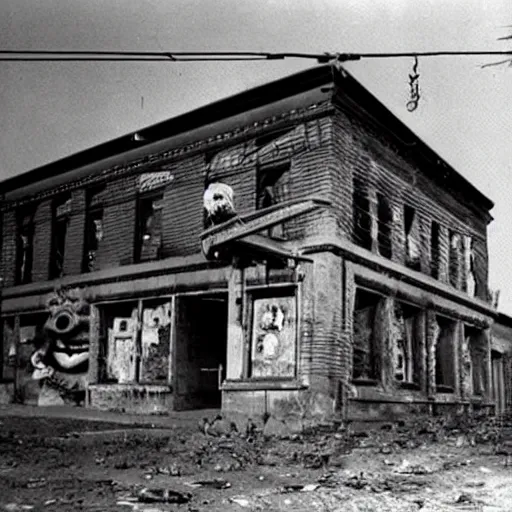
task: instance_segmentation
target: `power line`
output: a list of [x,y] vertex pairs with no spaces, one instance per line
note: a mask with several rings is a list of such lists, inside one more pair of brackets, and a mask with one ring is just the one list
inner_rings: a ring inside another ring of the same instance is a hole
[[365,59],[372,59],[418,57],[473,56],[512,56],[512,50],[440,51],[418,52],[390,52],[342,53],[334,52],[316,53],[282,52],[275,53],[269,52],[143,52],[121,51],[93,51],[41,50],[0,50],[0,61],[74,61],[92,61],[96,62],[105,61],[109,62],[116,61],[154,62],[159,61],[169,62],[242,61],[267,60],[281,60],[292,58],[315,60],[319,63],[326,63],[332,61],[344,62]]

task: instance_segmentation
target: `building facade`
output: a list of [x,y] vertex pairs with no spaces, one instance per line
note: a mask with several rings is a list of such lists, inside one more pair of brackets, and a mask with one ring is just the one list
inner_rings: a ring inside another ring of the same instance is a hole
[[[435,413],[493,407],[491,328],[496,313],[490,302],[488,283],[487,229],[492,203],[426,145],[341,67],[322,66],[273,82],[5,181],[2,185],[2,381],[4,399],[43,404],[73,401],[91,407],[146,412],[211,407],[254,415],[272,414],[303,419],[342,416],[349,419],[385,419],[413,412]],[[244,234],[206,258],[200,242],[209,225],[202,198],[210,183],[230,186],[238,216],[250,232],[260,211],[274,222],[259,224],[257,249]],[[319,199],[318,207],[288,216],[295,202]]]

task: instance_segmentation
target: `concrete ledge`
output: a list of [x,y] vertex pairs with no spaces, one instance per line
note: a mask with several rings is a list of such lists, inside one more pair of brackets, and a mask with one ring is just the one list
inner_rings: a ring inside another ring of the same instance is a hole
[[124,412],[135,414],[167,414],[173,410],[174,402],[174,398],[171,387],[163,385],[123,384],[97,384],[89,386],[87,391],[88,397],[88,407],[94,409]]

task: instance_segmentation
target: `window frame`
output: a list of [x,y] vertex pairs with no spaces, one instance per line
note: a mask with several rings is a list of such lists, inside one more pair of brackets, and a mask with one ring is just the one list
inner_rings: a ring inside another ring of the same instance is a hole
[[[35,231],[35,223],[36,205],[31,205],[27,207],[23,207],[16,212],[16,248],[15,271],[15,284],[19,285],[31,283],[33,278],[34,245]],[[22,243],[23,232],[26,228],[28,231],[28,237],[30,241],[28,245],[29,250],[25,262],[26,266],[29,261],[28,270],[25,266],[25,273],[21,274],[23,258],[27,253]],[[24,223],[27,217],[29,217],[28,223]]]
[[[150,191],[139,193],[137,194],[136,215],[135,238],[133,260],[134,258],[134,263],[140,263],[162,259],[163,240],[160,241],[160,246],[157,250],[157,258],[142,258],[142,254],[144,245],[143,236],[144,238],[144,219],[141,215],[144,203],[151,202],[151,208],[154,214],[154,203],[157,201],[163,201],[165,196],[163,188],[158,188]],[[163,216],[162,214],[160,234],[160,237],[163,237]],[[163,211],[163,204],[161,208]]]
[[[66,203],[70,202],[70,210],[72,205],[72,196],[70,192],[55,197],[52,202],[51,237],[51,245],[49,269],[49,280],[58,279],[64,276],[64,269],[66,245],[70,215],[70,211],[66,211],[60,214],[57,213],[59,207],[63,207]],[[57,264],[58,259],[57,256],[59,248],[58,246],[62,246],[61,263],[60,273]],[[57,228],[61,228],[64,227],[63,233],[61,232],[62,239],[58,244],[57,235]]]

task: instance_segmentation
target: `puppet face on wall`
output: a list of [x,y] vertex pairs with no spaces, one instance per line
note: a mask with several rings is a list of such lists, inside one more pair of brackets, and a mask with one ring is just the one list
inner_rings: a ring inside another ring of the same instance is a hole
[[89,305],[84,299],[80,290],[72,289],[53,293],[48,299],[47,304],[50,315],[44,327],[47,337],[52,341],[51,348],[56,369],[69,372],[86,371],[89,354]]

